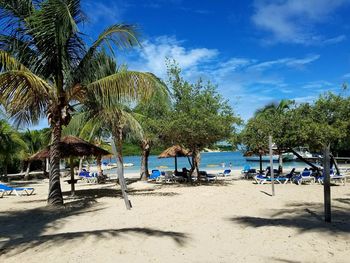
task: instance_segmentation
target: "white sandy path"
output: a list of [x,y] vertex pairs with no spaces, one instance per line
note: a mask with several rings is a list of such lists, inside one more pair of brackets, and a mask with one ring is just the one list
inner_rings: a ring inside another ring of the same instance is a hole
[[[134,208],[130,211],[126,211],[122,199],[113,197],[115,185],[95,185],[77,184],[77,193],[86,189],[92,199],[90,206],[67,208],[64,212],[44,214],[41,210],[36,215],[32,210],[44,206],[47,193],[47,183],[34,184],[38,195],[27,197],[7,197],[0,200],[0,248],[0,262],[317,262],[349,262],[350,227],[349,218],[349,185],[332,187],[333,205],[337,207],[335,222],[330,226],[317,217],[322,217],[322,185],[276,185],[277,196],[273,198],[262,192],[270,193],[271,185],[256,185],[249,181],[230,181],[224,185],[204,185],[195,187],[179,185],[157,185],[140,182],[129,185],[131,198]],[[63,184],[65,192],[69,190],[69,185]],[[18,211],[24,211],[24,216],[18,216]],[[15,244],[10,248],[9,237]],[[23,236],[28,239],[21,240]],[[98,191],[92,189],[103,189]]]

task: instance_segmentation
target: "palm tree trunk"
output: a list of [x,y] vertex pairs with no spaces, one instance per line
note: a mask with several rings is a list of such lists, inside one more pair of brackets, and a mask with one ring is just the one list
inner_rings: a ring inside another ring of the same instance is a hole
[[2,180],[6,182],[8,182],[8,168],[7,161],[6,159],[4,163],[3,172],[4,172]]
[[52,143],[50,147],[50,159],[49,182],[49,186],[48,205],[53,206],[63,206],[63,198],[60,183],[60,172],[59,168],[60,160],[60,153],[59,144],[61,137],[61,124],[60,119],[52,125]]
[[79,168],[78,173],[82,171],[83,161],[84,157],[80,157],[82,158],[79,158]]
[[200,153],[197,148],[194,148],[192,155],[193,153],[193,160],[194,170],[196,171],[197,175],[197,181],[200,182],[199,163],[200,165]]
[[25,173],[24,180],[29,180],[29,175],[31,162],[29,161],[28,160],[26,172]]
[[142,150],[141,157],[141,164],[140,179],[144,181],[148,179],[149,175],[148,166],[148,159],[150,154],[150,150],[151,146],[149,141],[147,140],[142,140],[141,146]]
[[115,139],[116,148],[117,154],[116,159],[117,157],[117,171],[118,177],[119,179],[121,175],[124,176],[124,167],[123,163],[122,144],[122,139],[123,141],[122,132],[122,128],[118,126],[116,129],[114,137]]
[[98,177],[101,177],[101,179],[103,175],[102,174],[102,165],[101,158],[102,160],[101,156],[97,156],[96,161],[97,165]]

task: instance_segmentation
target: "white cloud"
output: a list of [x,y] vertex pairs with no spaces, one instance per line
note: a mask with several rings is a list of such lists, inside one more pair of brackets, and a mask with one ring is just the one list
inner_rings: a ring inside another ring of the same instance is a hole
[[350,79],[350,73],[347,73],[343,75],[342,78],[346,79]]
[[283,0],[279,1],[263,0],[256,0],[254,5],[255,11],[252,17],[253,23],[258,27],[271,33],[273,38],[268,41],[273,42],[287,42],[303,44],[333,44],[344,40],[345,36],[342,35],[331,38],[325,38],[324,36],[314,33],[313,31],[315,24],[324,23],[336,9],[350,2],[349,0]]
[[274,66],[282,66],[298,68],[302,67],[319,59],[321,55],[310,55],[304,58],[284,58],[270,61],[266,61],[261,63],[256,64],[250,67],[250,69],[259,70],[265,70]]
[[198,48],[189,49],[184,47],[180,41],[178,41],[173,37],[162,36],[157,38],[153,41],[146,41],[142,43],[142,48],[139,52],[140,60],[136,62],[129,63],[131,68],[133,68],[144,71],[148,71],[152,72],[161,77],[164,77],[166,74],[166,59],[174,59],[184,71],[188,70],[192,70],[197,67],[202,63],[206,63],[214,58],[218,55],[218,51],[216,49]]
[[303,57],[290,57],[264,61],[253,58],[243,57],[234,57],[227,59],[222,59],[218,50],[201,47],[190,48],[185,46],[185,42],[178,40],[174,37],[163,36],[143,42],[143,48],[137,51],[132,58],[127,59],[130,70],[149,71],[166,80],[166,68],[165,61],[166,57],[175,59],[182,69],[183,75],[188,81],[195,82],[200,76],[205,80],[209,80],[218,85],[218,90],[224,97],[228,99],[236,112],[240,114],[242,118],[247,119],[252,116],[256,109],[265,105],[270,102],[274,102],[284,98],[294,99],[297,95],[297,101],[302,101],[301,97],[313,96],[331,88],[332,84],[326,81],[318,81],[297,83],[286,74],[286,68],[288,72],[311,66],[312,63],[318,60],[320,56],[316,54],[310,55]]

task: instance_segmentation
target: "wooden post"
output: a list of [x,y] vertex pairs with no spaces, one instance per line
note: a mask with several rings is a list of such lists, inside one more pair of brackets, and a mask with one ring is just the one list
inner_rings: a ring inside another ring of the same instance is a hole
[[73,157],[70,157],[70,168],[71,180],[70,178],[71,182],[71,196],[74,196],[75,194],[75,184],[74,180],[75,180],[74,174],[74,170]]
[[260,167],[260,173],[261,175],[263,171],[262,170],[262,155],[260,151],[259,154],[259,161],[260,165],[259,163]]
[[272,137],[270,134],[269,139],[269,146],[270,162],[270,170],[271,180],[272,192],[272,196],[275,196],[274,181],[274,174],[273,163],[273,159],[272,142]]
[[324,164],[323,168],[324,168],[323,172],[324,180],[324,206],[325,218],[325,222],[331,222],[331,199],[330,180],[330,147],[329,145],[325,147],[324,148],[324,156],[323,160]]
[[177,172],[177,155],[175,155],[175,176]]
[[[118,173],[119,183],[121,187],[122,195],[124,199],[125,203],[127,209],[130,210],[132,206],[131,203],[131,202],[128,198],[127,192],[127,188],[124,177],[124,172],[122,169],[122,173]],[[112,151],[115,156],[116,160],[118,158],[117,153],[116,147],[113,136],[112,139],[111,143],[112,149]]]

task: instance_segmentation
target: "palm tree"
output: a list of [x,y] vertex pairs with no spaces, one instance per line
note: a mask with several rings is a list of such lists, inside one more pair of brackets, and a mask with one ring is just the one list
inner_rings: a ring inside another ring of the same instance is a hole
[[137,98],[143,96],[149,92],[148,87],[153,85],[153,77],[148,74],[141,74],[134,72],[125,72],[125,74],[111,74],[106,77],[106,73],[99,70],[108,60],[104,54],[101,55],[101,49],[110,47],[110,53],[113,54],[112,45],[119,47],[132,47],[138,43],[134,26],[122,24],[112,25],[102,32],[89,48],[85,43],[83,36],[78,27],[85,19],[80,6],[80,0],[44,0],[40,1],[30,0],[0,0],[0,23],[2,27],[0,34],[0,89],[0,100],[17,125],[35,123],[42,117],[47,116],[52,132],[50,152],[50,164],[48,205],[63,205],[63,200],[59,177],[59,166],[60,154],[58,145],[61,137],[62,126],[67,125],[70,121],[74,103],[79,102],[84,103],[85,95],[88,91],[97,93],[103,101],[112,94],[115,101],[127,97]]
[[294,100],[282,99],[278,104],[273,102],[266,105],[262,108],[257,110],[254,115],[257,116],[260,114],[272,113],[273,114],[279,114],[283,113],[290,108],[290,106],[294,104]]
[[47,129],[39,130],[29,130],[29,129],[23,133],[21,137],[26,144],[27,146],[25,151],[23,151],[22,158],[23,160],[27,160],[27,166],[25,176],[25,180],[29,179],[29,174],[31,163],[31,161],[27,158],[34,154],[48,145],[50,140],[49,135],[47,131]]
[[19,154],[22,149],[26,149],[26,145],[24,141],[22,139],[19,133],[8,124],[6,120],[1,119],[0,122],[0,160],[2,165],[4,177],[7,178],[8,168],[9,163],[18,157],[19,157]]

